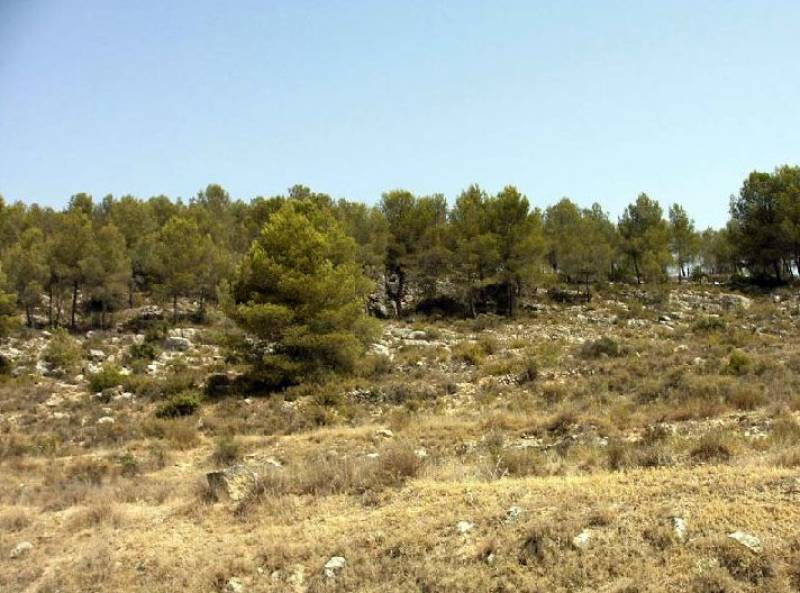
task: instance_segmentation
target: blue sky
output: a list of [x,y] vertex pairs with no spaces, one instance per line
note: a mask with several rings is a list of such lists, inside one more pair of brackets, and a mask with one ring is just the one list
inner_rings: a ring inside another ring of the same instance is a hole
[[72,193],[190,196],[210,182],[218,182],[239,199],[279,193],[296,182],[338,196],[374,203],[384,190],[401,187],[420,193],[442,192],[451,198],[473,181],[492,191],[514,183],[542,208],[565,195],[585,205],[597,200],[615,217],[642,190],[666,204],[681,201],[700,226],[725,224],[728,199],[748,172],[800,160],[800,2],[734,1],[382,2],[340,1],[140,1],[134,2],[0,0],[0,191],[6,199],[62,206]]

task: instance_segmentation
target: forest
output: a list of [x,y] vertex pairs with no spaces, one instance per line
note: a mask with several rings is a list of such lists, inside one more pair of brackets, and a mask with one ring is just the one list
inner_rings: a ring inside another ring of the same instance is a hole
[[[13,317],[17,307],[24,312],[27,325],[78,328],[81,324],[108,328],[115,312],[133,306],[142,295],[170,305],[176,319],[178,299],[190,299],[197,304],[196,315],[202,320],[207,306],[228,295],[247,255],[270,220],[288,203],[300,203],[326,221],[322,226],[339,230],[354,242],[353,256],[365,278],[382,292],[391,306],[371,309],[378,316],[402,316],[409,293],[417,295],[416,307],[438,308],[468,316],[487,310],[514,316],[519,296],[526,290],[569,283],[589,293],[593,285],[606,282],[649,283],[707,279],[779,284],[791,280],[800,267],[800,167],[782,166],[771,172],[752,172],[730,200],[730,218],[725,228],[700,230],[680,203],[667,207],[642,192],[614,222],[599,203],[583,209],[567,197],[544,209],[537,206],[515,187],[507,186],[494,196],[472,184],[449,205],[443,194],[419,196],[404,190],[386,191],[375,206],[331,197],[298,184],[283,195],[246,201],[234,199],[219,185],[210,185],[186,202],[161,195],[148,198],[106,196],[98,201],[83,193],[73,195],[63,210],[0,200],[0,253],[3,275],[3,312]],[[283,251],[295,238],[287,235],[285,244],[271,247]]]

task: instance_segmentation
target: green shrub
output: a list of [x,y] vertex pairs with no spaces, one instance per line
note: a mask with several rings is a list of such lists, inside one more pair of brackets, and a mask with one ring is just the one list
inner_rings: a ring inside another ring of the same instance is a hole
[[118,366],[111,364],[104,364],[101,370],[89,376],[89,389],[91,393],[101,392],[105,390],[122,384],[124,380],[124,376],[121,372]]
[[728,363],[726,368],[726,372],[733,375],[740,376],[748,374],[753,369],[753,361],[747,354],[740,350],[733,350],[730,355]]
[[727,322],[723,318],[706,316],[696,320],[692,327],[693,331],[698,332],[708,332],[724,330],[727,326]]
[[65,330],[58,330],[52,337],[42,352],[42,359],[54,368],[61,369],[67,372],[73,371],[78,365],[82,356],[82,352],[78,342],[71,337]]
[[584,343],[581,348],[580,353],[583,358],[591,359],[603,356],[614,357],[620,356],[622,352],[619,344],[612,338],[606,336],[596,340]]
[[132,344],[128,350],[128,358],[132,360],[136,360],[153,361],[158,355],[158,349],[155,343],[147,341],[141,344]]
[[158,407],[155,414],[159,418],[174,418],[191,415],[197,410],[200,404],[200,399],[196,393],[186,392],[175,396]]

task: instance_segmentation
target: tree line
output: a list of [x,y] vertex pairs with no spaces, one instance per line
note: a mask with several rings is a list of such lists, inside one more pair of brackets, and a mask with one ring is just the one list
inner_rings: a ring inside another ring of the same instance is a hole
[[[376,206],[331,197],[298,184],[284,195],[235,201],[220,185],[210,185],[186,202],[161,195],[147,199],[107,196],[97,202],[87,194],[75,194],[63,210],[0,200],[0,259],[2,266],[0,308],[19,307],[30,327],[40,322],[50,326],[108,325],[114,312],[133,305],[142,293],[167,305],[177,320],[179,299],[190,298],[197,304],[196,316],[203,317],[209,302],[216,302],[240,278],[266,228],[286,204],[303,204],[303,216],[322,229],[321,216],[353,241],[353,257],[364,276],[383,287],[396,315],[402,315],[409,301],[434,303],[444,298],[460,307],[464,314],[475,315],[490,301],[498,311],[512,316],[525,289],[561,282],[579,286],[586,292],[601,282],[665,282],[673,274],[681,281],[691,278],[738,276],[764,282],[783,282],[792,278],[800,266],[800,168],[783,166],[770,173],[754,172],[745,180],[738,195],[731,197],[729,222],[724,228],[699,231],[683,207],[675,203],[666,209],[646,194],[639,195],[614,222],[598,203],[583,209],[567,197],[544,209],[532,206],[526,196],[511,185],[492,195],[477,185],[468,186],[450,206],[442,194],[419,196],[403,189],[385,192]],[[283,273],[308,265],[315,255],[293,249],[288,235],[286,245],[263,247],[291,251],[297,261],[283,261]]]

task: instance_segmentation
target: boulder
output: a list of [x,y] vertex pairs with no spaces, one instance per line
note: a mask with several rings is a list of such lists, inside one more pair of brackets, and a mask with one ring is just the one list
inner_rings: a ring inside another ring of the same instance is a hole
[[235,465],[222,470],[210,472],[206,474],[208,484],[213,494],[218,498],[226,498],[234,503],[242,500],[256,488],[258,481],[258,477],[255,471],[249,467],[242,465]]

